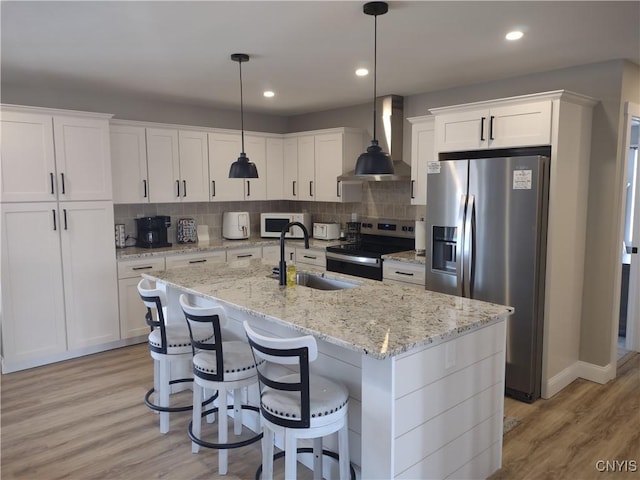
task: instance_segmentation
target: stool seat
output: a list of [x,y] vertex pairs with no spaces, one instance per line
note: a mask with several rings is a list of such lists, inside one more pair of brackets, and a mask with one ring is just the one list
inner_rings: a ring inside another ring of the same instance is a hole
[[[246,342],[238,341],[224,341],[224,350],[223,365],[225,381],[229,382],[252,378],[253,379],[257,378],[254,358],[249,346]],[[202,351],[195,354],[193,358],[193,365],[195,375],[199,376],[199,373],[210,374],[217,374],[217,357],[215,351]]]
[[[310,418],[310,428],[334,421],[335,420],[330,416],[346,406],[349,396],[348,390],[344,386],[319,375],[309,374]],[[300,396],[298,392],[292,392],[273,389],[269,387],[264,387],[261,400],[263,408],[273,415],[283,419],[301,419],[301,409]],[[300,374],[292,374],[278,378],[276,382],[285,383],[300,383]]]
[[[165,325],[167,343],[166,348],[167,354],[179,355],[180,354],[192,354],[192,347],[190,333],[187,325],[186,323],[178,325]],[[148,340],[150,345],[159,349],[163,347],[162,338],[160,329],[155,329],[148,335]],[[210,340],[212,336],[208,330],[204,329],[198,329],[194,331],[194,336],[200,341],[204,342]]]

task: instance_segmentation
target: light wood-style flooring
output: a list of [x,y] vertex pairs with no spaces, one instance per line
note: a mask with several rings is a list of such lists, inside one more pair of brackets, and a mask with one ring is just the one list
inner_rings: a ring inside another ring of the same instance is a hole
[[[217,476],[217,453],[203,448],[199,454],[192,454],[186,432],[191,412],[171,414],[171,432],[165,435],[158,433],[158,416],[144,406],[143,396],[152,383],[152,364],[146,343],[20,372],[1,376],[1,478],[5,480],[112,479],[253,479],[260,460],[259,443],[230,452],[229,476]],[[505,414],[522,419],[520,424],[504,436],[503,469],[492,476],[492,480],[518,479],[565,479],[640,478],[640,471],[614,474],[600,473],[594,468],[597,460],[634,460],[640,465],[640,354],[630,354],[621,360],[617,379],[604,386],[579,379],[551,400],[540,400],[530,405],[506,398]],[[301,478],[310,478],[309,472],[300,466]],[[184,392],[180,400],[190,401],[190,395]]]

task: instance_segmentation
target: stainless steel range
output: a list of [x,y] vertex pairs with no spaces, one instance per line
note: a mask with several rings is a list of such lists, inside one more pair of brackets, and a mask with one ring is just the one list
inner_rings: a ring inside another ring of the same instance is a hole
[[378,280],[382,280],[383,275],[382,262],[382,255],[415,249],[415,239],[414,222],[406,220],[395,220],[372,218],[365,218],[360,223],[360,233],[350,243],[326,247],[326,267],[329,271]]

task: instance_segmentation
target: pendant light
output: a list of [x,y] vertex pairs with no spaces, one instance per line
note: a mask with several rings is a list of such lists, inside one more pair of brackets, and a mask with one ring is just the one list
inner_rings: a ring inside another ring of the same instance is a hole
[[382,151],[376,138],[376,91],[377,47],[377,16],[387,13],[389,5],[385,2],[369,2],[363,5],[363,13],[374,16],[374,84],[373,107],[373,138],[370,145],[367,150],[358,157],[355,168],[355,175],[378,175],[393,174],[394,170],[393,163],[389,154]]
[[247,54],[237,53],[231,55],[231,60],[239,63],[240,79],[240,94],[241,116],[241,132],[242,150],[237,160],[231,164],[229,172],[229,178],[258,178],[257,166],[249,160],[244,150],[244,132],[243,109],[242,80],[242,62],[248,62],[250,57]]

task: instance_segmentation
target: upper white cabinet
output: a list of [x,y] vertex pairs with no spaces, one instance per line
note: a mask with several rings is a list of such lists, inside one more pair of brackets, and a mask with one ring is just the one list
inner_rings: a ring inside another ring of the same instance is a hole
[[158,203],[191,202],[207,201],[209,191],[208,184],[209,172],[207,136],[205,132],[159,128],[146,128],[146,134],[149,188],[149,197],[151,202]]
[[285,178],[284,153],[284,138],[266,138],[266,200],[280,200],[285,199],[285,192],[284,187],[286,182]]
[[410,192],[412,205],[426,205],[427,172],[428,164],[435,159],[434,130],[434,118],[431,114],[426,116],[409,118],[408,120],[412,125],[411,152],[411,188]]
[[112,200],[112,187],[108,121],[109,115],[39,109],[27,107],[2,106],[1,119],[2,134],[1,157],[1,201],[6,202],[65,200],[73,201],[92,200]]
[[147,172],[147,158],[145,128],[137,126],[112,124],[110,126],[111,151],[113,184],[113,203],[149,203],[149,186]]
[[236,133],[209,133],[208,138],[209,148],[210,200],[217,201],[265,200],[267,195],[267,178],[266,141],[264,137],[245,135],[245,152],[250,161],[255,163],[259,177],[255,179],[245,179],[229,178],[229,169],[232,163],[237,160],[242,150],[242,141],[240,132]]
[[[297,182],[290,175],[285,188],[287,197],[289,199],[336,202],[356,202],[362,199],[362,183],[347,183],[338,181],[337,177],[355,168],[357,158],[364,148],[363,132],[355,129],[340,128],[326,131],[308,132],[297,134],[287,138],[288,142],[285,147],[285,162],[287,166],[293,163],[292,158],[297,146]],[[290,141],[297,138],[297,145]]]
[[528,146],[547,145],[551,143],[551,122],[552,104],[551,100],[534,101],[520,98],[501,102],[482,102],[456,107],[435,108],[430,110],[436,117],[436,148],[438,152],[473,150],[488,148],[504,148]]
[[299,139],[295,137],[284,139],[283,166],[283,194],[282,199],[289,200],[297,200],[299,196],[298,169],[298,145]]

